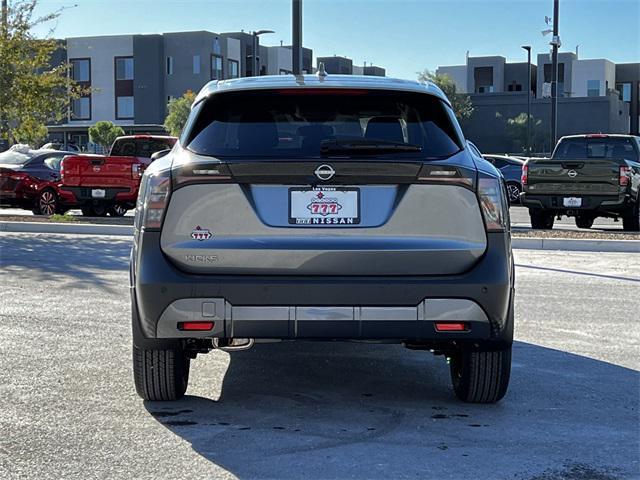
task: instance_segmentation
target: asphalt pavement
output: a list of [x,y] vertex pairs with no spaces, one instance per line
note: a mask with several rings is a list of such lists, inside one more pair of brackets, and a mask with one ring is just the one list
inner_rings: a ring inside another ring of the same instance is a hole
[[444,359],[397,346],[344,343],[287,343],[260,345],[247,352],[214,352],[194,360],[187,398],[175,403],[142,402],[136,395],[132,384],[127,262],[131,240],[120,237],[0,233],[0,478],[79,479],[130,478],[323,478],[377,478],[575,480],[639,478],[639,371],[640,254],[556,252],[519,250],[515,252],[517,265],[516,337],[511,385],[505,399],[497,405],[467,405],[454,399]]

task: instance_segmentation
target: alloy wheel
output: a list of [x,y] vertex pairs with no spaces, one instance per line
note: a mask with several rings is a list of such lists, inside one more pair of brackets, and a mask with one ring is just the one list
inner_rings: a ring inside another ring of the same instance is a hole
[[507,191],[510,203],[515,203],[519,202],[520,198],[520,189],[518,185],[511,183],[507,185]]
[[57,201],[54,193],[48,190],[42,192],[39,199],[39,208],[41,213],[45,215],[52,215],[55,213],[57,205]]

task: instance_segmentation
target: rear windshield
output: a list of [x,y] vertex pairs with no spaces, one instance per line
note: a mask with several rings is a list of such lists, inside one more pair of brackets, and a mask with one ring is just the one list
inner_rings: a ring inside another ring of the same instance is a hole
[[123,138],[115,141],[112,147],[110,155],[113,156],[132,156],[145,158],[149,158],[156,152],[172,148],[175,141],[171,139],[137,138]]
[[638,153],[634,146],[634,142],[631,138],[615,137],[598,137],[590,138],[587,137],[583,138],[572,138],[562,140],[554,153],[553,158],[560,159],[580,159],[589,158],[638,160]]
[[[436,97],[424,94],[386,91],[326,90],[280,90],[252,92],[232,92],[215,95],[195,108],[185,130],[183,142],[191,151],[203,155],[219,157],[283,158],[316,158],[327,154],[327,144],[341,145],[350,142],[383,147],[379,149],[367,150],[367,156],[392,155],[403,157],[440,158],[449,156],[461,150],[462,138],[455,117],[449,106]],[[362,152],[347,150],[341,150],[339,157],[361,156]],[[395,150],[383,146],[396,146]]]

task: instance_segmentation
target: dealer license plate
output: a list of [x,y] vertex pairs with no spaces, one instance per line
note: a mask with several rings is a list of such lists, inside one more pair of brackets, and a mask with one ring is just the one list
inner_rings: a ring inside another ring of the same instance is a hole
[[566,207],[581,207],[582,203],[582,199],[581,198],[573,197],[565,197],[563,200],[563,205]]
[[289,207],[289,223],[299,225],[356,225],[360,223],[360,192],[358,188],[322,187],[314,188],[292,188],[288,191],[290,196]]

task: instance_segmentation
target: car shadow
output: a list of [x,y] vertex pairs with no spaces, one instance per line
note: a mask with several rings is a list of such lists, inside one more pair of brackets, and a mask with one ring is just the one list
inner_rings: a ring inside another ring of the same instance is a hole
[[33,234],[11,234],[7,233],[0,236],[0,265],[5,273],[18,277],[22,276],[30,282],[52,280],[65,281],[68,288],[85,288],[88,284],[108,288],[109,282],[103,278],[105,272],[127,270],[132,241],[128,238],[97,236]]
[[[192,383],[198,391],[212,390],[206,397],[189,395],[174,403],[145,402],[145,407],[158,422],[189,443],[203,457],[240,478],[532,478],[597,478],[605,480],[638,472],[638,372],[601,361],[525,343],[515,343],[511,387],[505,399],[496,405],[463,404],[452,395],[445,361],[426,352],[410,351],[395,345],[301,342],[257,345],[253,350],[228,354],[217,351],[192,363]],[[210,377],[213,371],[225,371],[224,379]],[[569,476],[581,471],[584,476]]]

